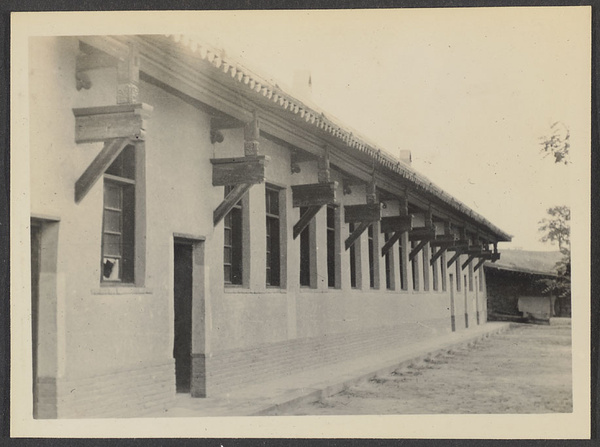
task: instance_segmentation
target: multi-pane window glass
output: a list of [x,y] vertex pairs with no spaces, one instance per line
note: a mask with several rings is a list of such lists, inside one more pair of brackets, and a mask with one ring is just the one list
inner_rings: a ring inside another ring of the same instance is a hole
[[[353,288],[357,288],[357,262],[356,249],[356,245],[360,241],[356,241],[349,249],[350,266],[351,286]],[[349,231],[351,235],[355,229],[355,224],[350,222],[349,227]]]
[[336,273],[337,267],[336,244],[336,211],[334,207],[328,205],[327,210],[327,223],[326,221],[327,229],[327,273],[328,287],[332,288],[336,287]]
[[423,274],[423,290],[428,292],[429,288],[429,270],[430,264],[429,262],[428,251],[426,247],[425,246],[422,250],[422,254]]
[[[300,276],[299,280],[301,286],[311,286],[311,273],[310,269],[311,265],[310,258],[310,246],[311,230],[311,226],[309,223],[300,234]],[[300,213],[301,217],[307,210],[307,207],[300,207]]]
[[280,215],[279,190],[268,186],[265,189],[266,221],[266,284],[270,286],[280,286]]
[[[419,289],[419,279],[418,264],[418,260],[416,256],[412,259],[411,267],[412,277],[413,286],[413,290],[418,291]],[[411,249],[414,249],[416,246],[416,242],[412,240],[411,245]]]
[[458,257],[455,262],[455,267],[457,282],[456,280],[457,286],[457,291],[461,291],[461,282],[460,280],[462,271],[461,270],[460,257]]
[[433,290],[438,292],[439,288],[439,264],[440,258],[439,258],[435,260],[435,261],[432,265],[433,285]]
[[443,255],[439,258],[440,264],[441,279],[442,291],[446,292],[447,288],[447,267],[445,259],[445,255]]
[[[385,269],[386,285],[386,289],[391,290],[392,288],[392,278],[393,274],[392,270],[391,253],[392,255],[391,248],[385,253]],[[384,238],[386,243],[392,235],[389,233],[385,233]]]
[[368,226],[368,246],[369,254],[368,252],[369,266],[369,280],[370,288],[375,288],[375,265],[374,242],[374,232],[373,225]]
[[105,282],[119,282],[132,283],[134,278],[135,194],[135,150],[133,146],[127,146],[105,172],[104,182],[103,209],[101,279]]
[[[223,257],[224,279],[225,284],[241,285],[243,280],[242,255],[243,246],[242,225],[242,201],[240,200],[234,206],[224,219],[224,246]],[[225,186],[225,197],[234,188],[231,186]]]
[[406,266],[404,262],[404,247],[402,243],[402,238],[400,238],[398,242],[399,250],[398,248],[399,258],[398,256],[399,262],[398,260],[400,275],[400,280],[401,290],[407,290],[407,275]]

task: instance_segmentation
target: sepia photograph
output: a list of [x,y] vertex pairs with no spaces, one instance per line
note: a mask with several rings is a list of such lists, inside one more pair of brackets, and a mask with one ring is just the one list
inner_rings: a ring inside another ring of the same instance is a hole
[[591,34],[591,7],[502,7],[350,10],[13,13],[11,53],[11,434],[20,437],[153,437],[586,438],[590,436],[590,294],[589,289]]

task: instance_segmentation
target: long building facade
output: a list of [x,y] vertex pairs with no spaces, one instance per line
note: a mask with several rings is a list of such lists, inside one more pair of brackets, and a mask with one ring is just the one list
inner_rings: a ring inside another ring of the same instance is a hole
[[472,327],[486,322],[486,294],[483,262],[498,259],[497,244],[511,237],[412,169],[409,159],[397,160],[316,109],[216,51],[186,36],[88,36],[31,38],[29,63],[34,417],[42,418],[126,416],[157,410],[183,392],[199,397],[228,395],[246,384]]

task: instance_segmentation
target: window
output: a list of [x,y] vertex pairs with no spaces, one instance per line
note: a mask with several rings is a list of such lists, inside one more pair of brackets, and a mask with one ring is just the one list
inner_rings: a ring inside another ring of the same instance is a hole
[[327,228],[327,279],[329,288],[336,288],[337,260],[337,255],[336,242],[337,238],[336,223],[336,209],[332,206],[327,206],[327,220],[326,224]]
[[399,260],[400,280],[401,290],[407,290],[407,272],[406,265],[404,261],[405,251],[405,247],[403,244],[403,237],[401,237],[398,242],[399,248]]
[[[413,290],[418,292],[419,288],[419,279],[418,264],[418,260],[417,256],[415,256],[412,261],[411,267],[413,284]],[[414,240],[411,243],[411,249],[415,248],[417,244]]]
[[374,226],[372,223],[368,228],[368,246],[369,254],[368,252],[369,259],[369,280],[370,288],[378,288],[376,264],[377,256],[375,252],[376,248],[374,230]]
[[265,186],[266,213],[266,284],[269,286],[280,286],[280,217],[279,190],[269,186]]
[[[223,255],[224,277],[224,283],[232,285],[241,285],[243,281],[243,224],[243,213],[242,200],[240,200],[224,218],[224,250]],[[233,186],[225,186],[225,197],[233,188]]]
[[[391,290],[393,289],[393,276],[392,261],[391,257],[392,253],[391,248],[389,249],[385,255],[385,269],[386,285],[386,289]],[[388,241],[391,236],[391,233],[385,233],[384,238],[386,242]]]
[[135,274],[134,268],[135,256],[135,177],[136,155],[134,146],[127,146],[109,167],[106,171],[104,177],[104,193],[102,239],[102,264],[101,269],[102,281],[106,283],[133,283]]
[[441,258],[437,258],[439,259],[436,259],[432,266],[433,284],[433,290],[438,292],[439,288],[439,266]]
[[[300,286],[311,286],[311,252],[310,248],[311,242],[311,226],[309,223],[300,234]],[[300,213],[301,217],[307,210],[307,207],[300,207]]]
[[473,291],[473,276],[474,274],[472,260],[468,265],[468,277],[469,291]]
[[480,272],[478,276],[479,278],[479,291],[483,291],[483,281],[484,277],[483,272],[483,267],[480,267]]
[[461,274],[461,258],[460,256],[456,259],[455,264],[456,273],[457,283],[457,291],[461,292],[461,280],[460,282]]
[[428,292],[429,288],[429,270],[430,265],[429,258],[429,245],[425,245],[422,250],[423,275],[423,290]]
[[[359,288],[358,279],[358,274],[359,258],[357,255],[357,244],[359,244],[360,238],[349,248],[350,265],[351,287],[354,288]],[[349,233],[352,234],[355,229],[355,224],[350,222],[349,227]]]
[[439,257],[440,265],[441,279],[442,291],[446,292],[447,288],[447,272],[446,257],[444,252],[440,258]]

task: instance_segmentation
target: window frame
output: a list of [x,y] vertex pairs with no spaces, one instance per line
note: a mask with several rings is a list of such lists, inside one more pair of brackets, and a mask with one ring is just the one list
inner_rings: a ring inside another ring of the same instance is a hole
[[[223,218],[224,225],[223,226],[223,283],[225,287],[243,287],[247,281],[247,273],[244,262],[246,241],[244,235],[244,228],[246,223],[245,208],[247,194],[241,198]],[[225,268],[228,263],[232,269],[230,269],[232,276],[234,271],[233,262],[226,263],[225,254],[225,248],[231,247],[230,254],[230,260],[236,259],[239,264],[238,268],[240,273],[240,277],[239,282],[234,282],[226,279]],[[228,221],[233,218],[232,212],[239,215],[239,222],[236,226],[239,239],[238,240],[240,246],[238,250],[234,246],[234,229],[231,223],[228,227]],[[231,185],[224,187],[224,198],[235,187]],[[231,232],[231,242],[228,246],[225,234],[229,228]]]
[[[282,188],[269,183],[265,185],[265,284],[267,288],[282,288],[284,284],[283,280],[282,269],[283,261],[282,263],[283,241],[282,234],[283,227],[282,223],[284,215],[282,207],[284,200],[282,200]],[[277,214],[271,212],[269,205],[270,204],[269,197],[277,197]],[[276,283],[271,283],[270,279],[269,272],[273,272],[273,265],[276,265],[277,279]],[[276,245],[275,256],[273,257],[273,250],[269,248],[269,241],[276,240]],[[277,234],[274,240],[270,233],[275,223],[277,227]]]
[[[143,218],[139,214],[142,189],[143,174],[140,167],[144,161],[144,149],[142,143],[133,143],[126,146],[105,171],[103,177],[102,217],[100,255],[100,286],[105,287],[126,287],[139,286],[143,279],[143,266],[140,261],[142,252],[145,247],[141,244],[139,234]],[[105,259],[118,259],[118,272],[116,278],[105,277]],[[111,188],[119,191],[119,207],[108,206],[107,191]],[[108,236],[119,236],[118,254],[107,253]],[[119,213],[119,230],[107,229],[109,225],[108,213]]]

